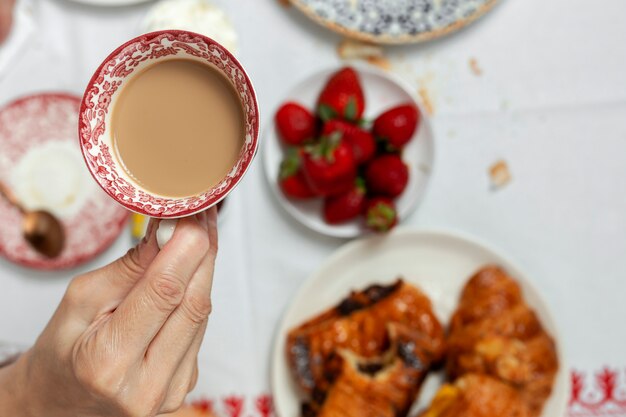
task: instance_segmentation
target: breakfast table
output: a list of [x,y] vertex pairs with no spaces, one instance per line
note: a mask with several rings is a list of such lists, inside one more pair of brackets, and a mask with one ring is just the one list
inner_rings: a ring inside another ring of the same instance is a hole
[[[626,333],[623,322],[626,315],[626,102],[626,50],[621,43],[626,37],[626,1],[591,2],[580,0],[503,0],[491,12],[472,25],[446,37],[422,44],[384,47],[386,69],[404,79],[427,107],[435,137],[435,158],[427,190],[417,210],[401,224],[404,228],[456,231],[473,236],[509,255],[523,268],[554,313],[571,373],[572,393],[568,416],[626,416]],[[220,246],[213,291],[213,312],[200,356],[200,380],[189,399],[209,401],[219,417],[271,416],[270,355],[278,323],[301,283],[347,240],[321,236],[291,219],[273,197],[258,157],[245,179],[228,199],[228,208],[220,224]],[[141,32],[141,22],[153,3],[113,7],[97,7],[66,0],[18,0],[18,7],[28,7],[15,53],[0,54],[0,107],[28,93],[55,91],[81,95],[95,68],[113,49]],[[342,37],[322,28],[285,3],[275,0],[213,1],[227,12],[238,34],[238,55],[256,87],[263,129],[272,123],[274,112],[291,86],[316,71],[341,65],[337,49]],[[25,268],[0,258],[0,342],[26,347],[33,343],[54,311],[72,277],[117,259],[133,245],[130,233],[126,228],[112,246],[93,260],[74,269],[49,272]],[[498,160],[509,167],[510,182],[494,188],[488,171]]]

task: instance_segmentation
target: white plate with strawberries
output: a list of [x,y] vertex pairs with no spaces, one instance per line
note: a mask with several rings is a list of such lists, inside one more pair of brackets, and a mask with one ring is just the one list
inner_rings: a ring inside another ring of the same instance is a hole
[[371,232],[386,232],[409,216],[417,206],[425,191],[434,160],[434,144],[432,130],[425,112],[412,91],[402,80],[391,74],[370,67],[360,66],[322,70],[310,76],[292,89],[274,115],[274,120],[265,133],[264,165],[268,181],[278,200],[288,213],[304,225],[322,234],[343,238],[352,238]]

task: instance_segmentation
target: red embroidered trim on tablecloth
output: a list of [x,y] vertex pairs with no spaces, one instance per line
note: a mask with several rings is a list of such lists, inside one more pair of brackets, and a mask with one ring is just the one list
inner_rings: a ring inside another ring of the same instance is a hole
[[274,417],[272,398],[267,394],[263,394],[253,398],[252,402],[248,402],[244,396],[232,395],[223,397],[219,399],[212,399],[206,398],[192,402],[193,406],[216,416],[233,417]]
[[622,370],[608,367],[604,367],[603,369],[589,374],[574,369],[571,373],[572,390],[568,410],[568,417],[586,417],[595,416],[626,417],[626,370]]
[[[626,369],[621,370],[616,368],[606,367],[594,372],[585,372],[577,370],[572,370],[571,375],[572,389],[566,417],[626,417]],[[263,394],[249,400],[245,396],[233,395],[222,397],[218,399],[204,399],[194,402],[193,405],[220,417],[275,417],[271,395]]]

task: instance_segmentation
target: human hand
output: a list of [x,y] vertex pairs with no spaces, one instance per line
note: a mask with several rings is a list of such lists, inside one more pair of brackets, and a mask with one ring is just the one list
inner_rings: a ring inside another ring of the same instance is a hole
[[197,381],[197,357],[211,309],[210,294],[217,247],[216,208],[189,218],[181,219],[171,240],[159,252],[155,238],[156,221],[151,222],[146,239],[119,260],[105,267],[78,277],[73,280],[53,317],[32,349],[24,354],[16,363],[0,372],[0,415],[18,417],[148,417],[177,410]]
[[8,36],[10,32],[13,21],[13,11],[15,3],[15,0],[0,0],[0,43],[1,45]]

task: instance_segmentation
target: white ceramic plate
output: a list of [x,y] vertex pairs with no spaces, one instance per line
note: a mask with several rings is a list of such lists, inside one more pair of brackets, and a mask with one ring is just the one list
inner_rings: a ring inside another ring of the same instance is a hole
[[[447,323],[456,306],[461,289],[472,274],[486,264],[498,264],[505,268],[521,285],[526,301],[537,313],[546,329],[556,340],[560,365],[553,392],[544,409],[543,417],[563,416],[566,410],[567,400],[570,391],[566,360],[563,354],[561,338],[550,310],[524,273],[504,256],[471,238],[453,233],[438,231],[419,231],[399,229],[385,236],[375,236],[351,242],[340,249],[315,273],[304,283],[288,308],[276,333],[271,368],[271,381],[276,412],[279,417],[299,417],[300,400],[285,357],[285,343],[288,330],[300,324],[305,320],[335,305],[354,289],[362,289],[374,283],[390,283],[401,277],[425,291],[432,300],[435,311],[442,323]],[[414,409],[426,408],[444,377],[440,374],[431,374],[426,381]]]
[[78,148],[77,123],[81,98],[72,94],[47,92],[18,98],[0,109],[0,177],[14,194],[30,209],[45,209],[56,215],[63,224],[65,231],[65,247],[57,258],[50,259],[44,257],[32,249],[23,238],[21,226],[22,214],[0,197],[0,254],[12,261],[27,267],[48,270],[55,270],[74,267],[90,260],[109,247],[124,229],[129,212],[110,198],[96,186],[85,169],[83,159]]
[[[433,135],[428,116],[410,88],[402,80],[395,76],[374,68],[361,65],[353,65],[359,74],[366,99],[365,119],[373,119],[383,111],[403,103],[412,102],[420,109],[421,120],[418,130],[403,152],[403,160],[409,165],[409,182],[405,191],[396,201],[400,221],[409,216],[419,203],[426,188],[434,160],[434,146]],[[298,221],[313,230],[326,235],[343,238],[352,238],[368,232],[360,219],[340,225],[330,225],[325,222],[322,215],[322,199],[298,201],[287,198],[278,187],[279,169],[287,148],[279,138],[272,118],[270,125],[266,128],[264,140],[265,144],[263,159],[266,175],[270,185],[281,206]],[[286,96],[282,102],[295,101],[312,110],[323,87],[330,76],[340,68],[335,67],[314,74],[294,87]]]
[[314,21],[344,36],[376,43],[398,44],[420,42],[437,38],[456,31],[477,19],[489,11],[496,4],[497,0],[335,0],[290,0],[294,5]]

